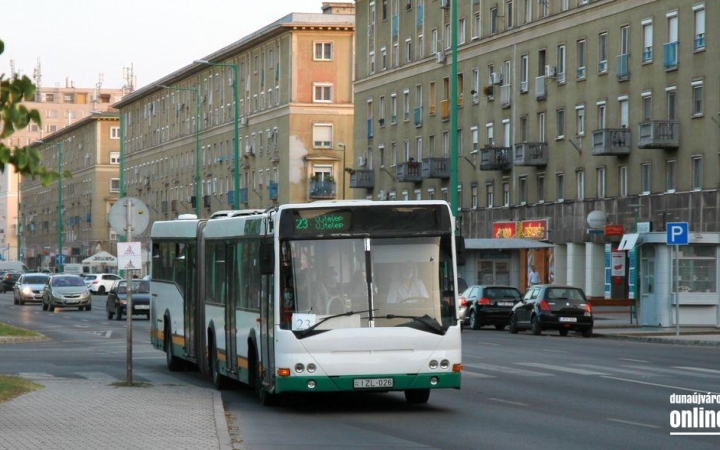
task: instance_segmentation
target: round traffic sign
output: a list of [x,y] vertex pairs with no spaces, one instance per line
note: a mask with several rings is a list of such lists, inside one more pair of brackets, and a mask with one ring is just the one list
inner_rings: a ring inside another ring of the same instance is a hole
[[109,215],[110,226],[118,235],[127,236],[129,231],[133,235],[143,233],[149,224],[150,214],[148,208],[141,200],[133,197],[124,197],[119,199],[111,208]]

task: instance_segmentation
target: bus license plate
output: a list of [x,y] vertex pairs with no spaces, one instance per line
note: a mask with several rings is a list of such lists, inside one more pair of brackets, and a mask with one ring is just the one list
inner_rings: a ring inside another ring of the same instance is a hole
[[134,307],[136,308],[134,309],[141,310],[149,310],[149,305],[139,305]]
[[561,322],[577,322],[577,318],[573,317],[560,317],[559,320]]
[[393,378],[377,378],[375,379],[354,379],[354,388],[360,389],[375,388],[393,388]]

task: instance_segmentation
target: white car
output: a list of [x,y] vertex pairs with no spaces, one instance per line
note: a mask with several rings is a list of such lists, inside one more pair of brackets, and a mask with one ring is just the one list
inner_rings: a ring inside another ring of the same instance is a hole
[[109,291],[116,280],[123,279],[119,276],[114,274],[104,273],[99,274],[84,274],[83,278],[84,278],[85,285],[91,294],[99,294],[104,295]]

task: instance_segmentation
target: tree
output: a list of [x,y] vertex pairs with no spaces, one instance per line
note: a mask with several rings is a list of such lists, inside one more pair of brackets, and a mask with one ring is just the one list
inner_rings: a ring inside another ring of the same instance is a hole
[[[42,126],[40,114],[36,109],[28,110],[21,102],[33,99],[36,87],[28,77],[15,74],[6,79],[5,74],[0,74],[0,139],[8,138],[17,130],[21,130],[33,123]],[[0,142],[0,172],[4,172],[8,166],[13,166],[18,174],[34,178],[40,176],[43,185],[47,185],[61,176],[58,172],[49,169],[41,164],[40,154],[37,150],[28,146],[11,148]],[[4,42],[0,39],[0,54],[4,53]]]

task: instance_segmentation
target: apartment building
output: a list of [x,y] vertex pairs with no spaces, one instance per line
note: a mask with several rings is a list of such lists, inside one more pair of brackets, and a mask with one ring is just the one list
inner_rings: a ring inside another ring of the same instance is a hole
[[[706,25],[720,16],[720,4],[698,0],[515,0],[451,2],[444,0],[357,0],[355,25],[361,30],[356,41],[356,105],[354,144],[357,159],[350,185],[356,197],[383,199],[445,198],[457,190],[460,226],[471,254],[463,273],[469,283],[511,283],[524,288],[529,265],[534,264],[545,281],[580,286],[592,297],[635,298],[641,303],[641,324],[674,324],[670,270],[673,263],[664,233],[668,222],[688,222],[691,237],[680,253],[680,301],[684,323],[720,324],[718,294],[718,185],[720,121],[719,47],[706,37]],[[450,157],[457,157],[457,186],[450,186]],[[457,29],[457,54],[452,54],[452,28]],[[457,128],[451,128],[450,115],[457,108]],[[457,148],[450,149],[450,133],[457,133]],[[457,78],[451,80],[453,55],[457,61]],[[457,98],[451,98],[452,83],[457,83]],[[603,220],[587,222],[590,214]],[[458,22],[451,21],[454,6]]]
[[[26,128],[17,131],[11,136],[0,141],[11,148],[27,146],[87,117],[94,111],[107,111],[112,103],[119,101],[126,92],[122,89],[85,88],[75,87],[69,80],[64,87],[37,87],[33,101],[24,102],[25,107],[39,111],[43,125],[31,124]],[[23,197],[17,193],[21,177],[12,169],[0,174],[0,247],[3,259],[22,260],[22,235],[18,247],[18,228],[21,219],[18,210]]]
[[[40,178],[23,177],[20,183],[22,199],[21,207],[22,241],[21,245],[25,264],[32,269],[47,269],[54,271],[56,266],[71,263],[82,263],[84,259],[101,252],[116,254],[117,234],[109,227],[108,212],[119,196],[120,133],[119,118],[115,112],[93,114],[59,130],[30,145],[39,152],[43,164],[52,170],[63,173],[68,171],[71,176],[43,186]],[[58,257],[62,248],[62,259]]]
[[[191,213],[206,219],[215,211],[234,209],[264,209],[278,204],[350,197],[345,167],[353,161],[352,137],[353,121],[354,7],[352,3],[324,2],[321,13],[292,13],[197,61],[189,61],[188,65],[125,97],[114,106],[119,109],[123,126],[123,167],[122,184],[125,195],[141,199],[151,209],[151,221],[172,219],[183,213]],[[139,241],[148,242],[147,231],[136,236]]]

